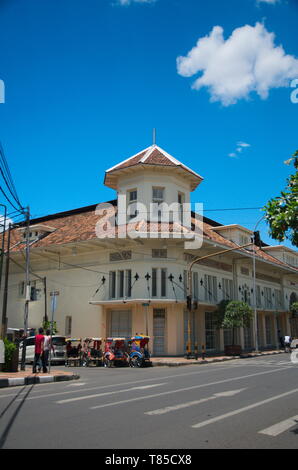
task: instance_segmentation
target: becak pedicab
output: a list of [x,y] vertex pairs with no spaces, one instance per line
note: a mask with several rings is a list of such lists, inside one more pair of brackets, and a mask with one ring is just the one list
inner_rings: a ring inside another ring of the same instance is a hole
[[82,365],[86,367],[91,366],[89,365],[101,366],[103,363],[103,353],[101,347],[102,342],[102,338],[85,338],[83,346],[82,359]]
[[132,367],[143,367],[152,365],[150,360],[149,345],[149,341],[150,337],[140,334],[141,335],[136,335],[131,338],[130,344],[129,365]]
[[105,367],[120,366],[129,366],[129,356],[127,350],[127,345],[126,338],[114,338],[110,337],[105,339],[105,348],[103,364]]
[[71,365],[76,366],[81,366],[82,350],[82,343],[81,345],[82,339],[80,338],[67,338],[66,341],[66,357],[65,366],[70,367]]

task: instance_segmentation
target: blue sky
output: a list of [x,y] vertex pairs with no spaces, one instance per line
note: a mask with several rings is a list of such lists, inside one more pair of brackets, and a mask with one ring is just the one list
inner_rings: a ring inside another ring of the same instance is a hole
[[[269,198],[279,194],[291,169],[282,163],[298,148],[297,137],[298,104],[291,103],[290,96],[293,90],[289,85],[297,67],[298,49],[297,32],[298,2],[294,0],[267,1],[247,0],[234,0],[159,0],[146,2],[111,0],[0,0],[0,78],[5,84],[5,103],[0,105],[0,136],[21,201],[25,205],[29,204],[34,217],[113,199],[116,193],[103,186],[104,171],[120,161],[152,144],[152,128],[157,127],[157,144],[203,176],[205,180],[193,194],[192,202],[204,202],[205,215],[222,223],[239,223],[252,229],[262,214],[258,210],[213,212],[213,209],[263,206]],[[239,65],[239,43],[249,60],[258,53],[261,67],[267,57],[266,67],[260,71],[258,81],[238,96],[233,90],[218,91],[227,79],[225,75],[229,65],[242,75],[236,80],[244,82],[247,62]],[[221,41],[225,43],[233,34],[228,54],[210,53],[200,70],[190,75],[189,70],[199,66],[197,56],[191,64],[186,58],[199,39],[206,37],[213,47],[212,32],[216,26],[221,26]],[[202,74],[207,84],[196,90],[191,86]],[[183,57],[183,74],[177,64],[177,57]],[[262,229],[263,240],[269,241],[264,223]],[[281,57],[276,58],[276,47],[282,45]],[[269,32],[275,35],[268,47]],[[263,89],[264,82],[268,87],[268,97]],[[242,40],[242,33],[249,35]]]

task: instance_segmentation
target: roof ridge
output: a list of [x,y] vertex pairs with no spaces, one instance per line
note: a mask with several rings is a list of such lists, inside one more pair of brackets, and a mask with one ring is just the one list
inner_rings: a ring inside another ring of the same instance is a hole
[[119,166],[143,153],[144,152],[148,151],[152,146],[151,146],[144,149],[126,159],[118,163],[112,167],[107,170],[106,169],[106,173],[111,171]]
[[155,149],[156,145],[154,144],[151,146],[150,146],[144,156],[144,158],[143,156],[139,162],[140,163],[145,163],[146,161]]

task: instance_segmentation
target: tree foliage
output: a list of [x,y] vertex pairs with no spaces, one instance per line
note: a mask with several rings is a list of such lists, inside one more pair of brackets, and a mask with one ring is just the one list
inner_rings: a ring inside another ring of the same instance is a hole
[[253,310],[249,305],[244,302],[238,301],[230,301],[226,306],[224,318],[222,324],[222,328],[228,328],[249,327],[253,314]]
[[286,239],[290,240],[294,246],[298,246],[298,149],[290,159],[285,162],[287,164],[293,163],[296,171],[293,175],[292,173],[287,180],[287,185],[285,190],[281,192],[281,195],[269,200],[263,209],[265,212],[265,217],[269,225],[269,233],[272,238],[281,242]]

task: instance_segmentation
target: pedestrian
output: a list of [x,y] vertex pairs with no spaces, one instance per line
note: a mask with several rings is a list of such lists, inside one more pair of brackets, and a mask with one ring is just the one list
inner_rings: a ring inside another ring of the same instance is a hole
[[54,347],[53,347],[51,335],[51,331],[48,329],[47,331],[46,329],[46,334],[44,337],[44,341],[43,356],[46,367],[48,367],[48,362],[50,350],[53,351],[54,351]]
[[280,346],[281,350],[284,346],[284,339],[282,335],[280,330],[278,330],[278,334]]
[[47,373],[47,369],[45,364],[43,352],[44,348],[44,341],[43,328],[39,328],[38,333],[35,337],[35,351],[33,367],[32,373],[36,373],[36,368],[38,363],[39,368],[39,372],[41,369],[41,365],[40,360],[42,363],[43,373]]
[[289,352],[290,348],[291,341],[291,337],[289,335],[285,335],[284,340],[284,344],[285,352]]

